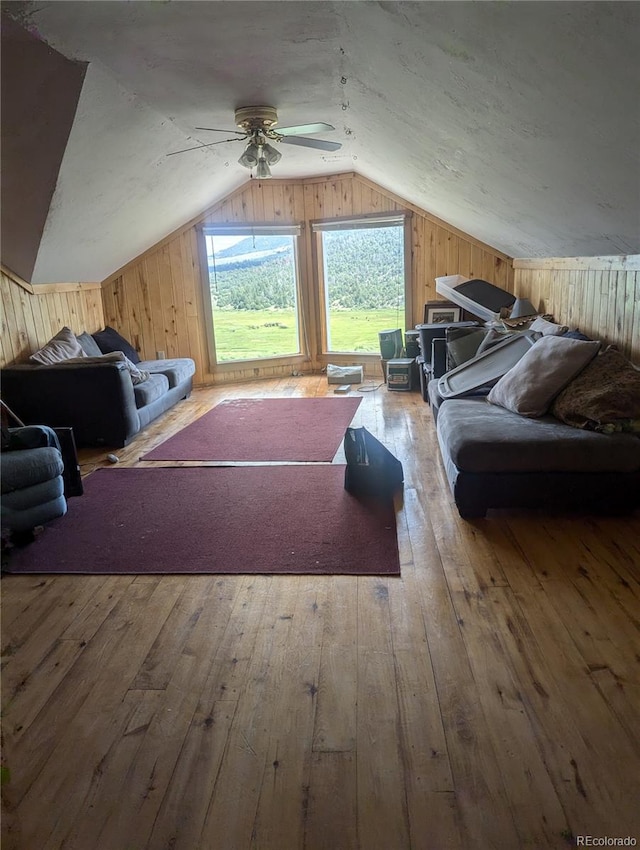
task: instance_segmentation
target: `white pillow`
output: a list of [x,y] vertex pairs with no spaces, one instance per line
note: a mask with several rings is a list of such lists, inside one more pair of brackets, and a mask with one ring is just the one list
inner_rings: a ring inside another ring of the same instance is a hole
[[560,336],[568,331],[568,327],[551,322],[541,317],[535,319],[529,327],[529,330],[537,333],[541,333],[543,336],[552,335]]
[[30,356],[30,361],[46,365],[52,365],[71,358],[81,358],[86,356],[84,351],[71,329],[65,326],[43,347]]
[[60,365],[71,365],[80,363],[84,365],[98,364],[107,362],[122,362],[129,372],[134,385],[139,384],[146,380],[150,377],[150,371],[138,369],[136,365],[121,351],[116,351],[97,356],[87,356],[67,359]]

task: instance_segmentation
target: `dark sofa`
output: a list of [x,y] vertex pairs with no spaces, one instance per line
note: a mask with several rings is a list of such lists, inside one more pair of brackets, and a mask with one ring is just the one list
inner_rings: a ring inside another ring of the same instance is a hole
[[485,394],[474,397],[442,400],[438,392],[438,380],[429,383],[429,397],[437,427],[437,434],[443,463],[458,511],[463,518],[483,517],[490,508],[538,508],[592,512],[623,513],[640,506],[640,437],[630,433],[605,434],[569,426],[551,415],[529,418],[489,403]]
[[25,424],[46,424],[53,427],[72,426],[76,445],[83,446],[123,447],[143,428],[191,392],[195,363],[189,358],[143,361],[136,364],[139,369],[150,373],[148,378],[135,386],[126,363],[113,361],[97,362],[98,358],[88,357],[86,363],[80,361],[50,365],[22,364],[5,367],[1,374],[3,399]]
[[505,362],[502,374],[483,386],[481,381],[489,374],[488,357],[497,363],[502,357],[504,346],[497,345],[490,351],[474,358],[441,378],[430,381],[427,392],[436,424],[440,451],[456,505],[462,517],[482,517],[491,508],[536,508],[621,513],[640,507],[640,371],[613,346],[607,346],[543,320],[541,337],[532,338],[514,364]]

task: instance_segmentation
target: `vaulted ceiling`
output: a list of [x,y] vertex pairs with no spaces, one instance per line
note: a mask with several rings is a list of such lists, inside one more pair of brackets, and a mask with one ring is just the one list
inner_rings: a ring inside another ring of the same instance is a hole
[[[84,78],[31,275],[32,282],[100,280],[246,181],[250,173],[237,162],[243,145],[232,142],[169,157],[166,153],[226,137],[193,129],[201,126],[234,129],[234,108],[265,103],[277,107],[280,126],[320,121],[335,125],[330,138],[343,144],[337,153],[287,146],[272,175],[286,178],[357,171],[414,204],[512,256],[561,256],[640,253],[640,4],[611,2],[248,2],[242,0],[198,2],[3,2],[3,11],[32,34],[84,70]],[[29,125],[3,128],[3,134],[29,133]],[[22,80],[3,77],[3,86],[19,90]],[[47,146],[46,128],[37,144]]]

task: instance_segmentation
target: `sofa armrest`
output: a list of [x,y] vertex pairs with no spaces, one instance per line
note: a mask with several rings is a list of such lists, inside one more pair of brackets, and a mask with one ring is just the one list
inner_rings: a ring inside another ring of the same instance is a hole
[[54,427],[72,427],[77,445],[96,445],[123,446],[140,428],[132,381],[125,365],[116,361],[102,364],[34,365],[16,365],[1,370],[3,399],[26,424],[44,424]]

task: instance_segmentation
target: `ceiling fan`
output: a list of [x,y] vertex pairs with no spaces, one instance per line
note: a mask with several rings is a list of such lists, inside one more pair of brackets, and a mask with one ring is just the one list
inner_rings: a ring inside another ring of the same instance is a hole
[[238,163],[249,169],[256,168],[256,178],[265,179],[272,177],[269,166],[278,162],[282,155],[270,142],[274,142],[312,148],[327,151],[335,151],[341,148],[341,143],[312,138],[303,138],[308,134],[320,133],[335,130],[332,125],[321,122],[273,129],[277,126],[277,112],[274,107],[267,106],[241,107],[235,110],[235,119],[238,130],[227,130],[198,127],[194,129],[203,131],[233,133],[233,137],[210,143],[196,146],[167,154],[169,156],[233,141],[245,141],[246,145]]

